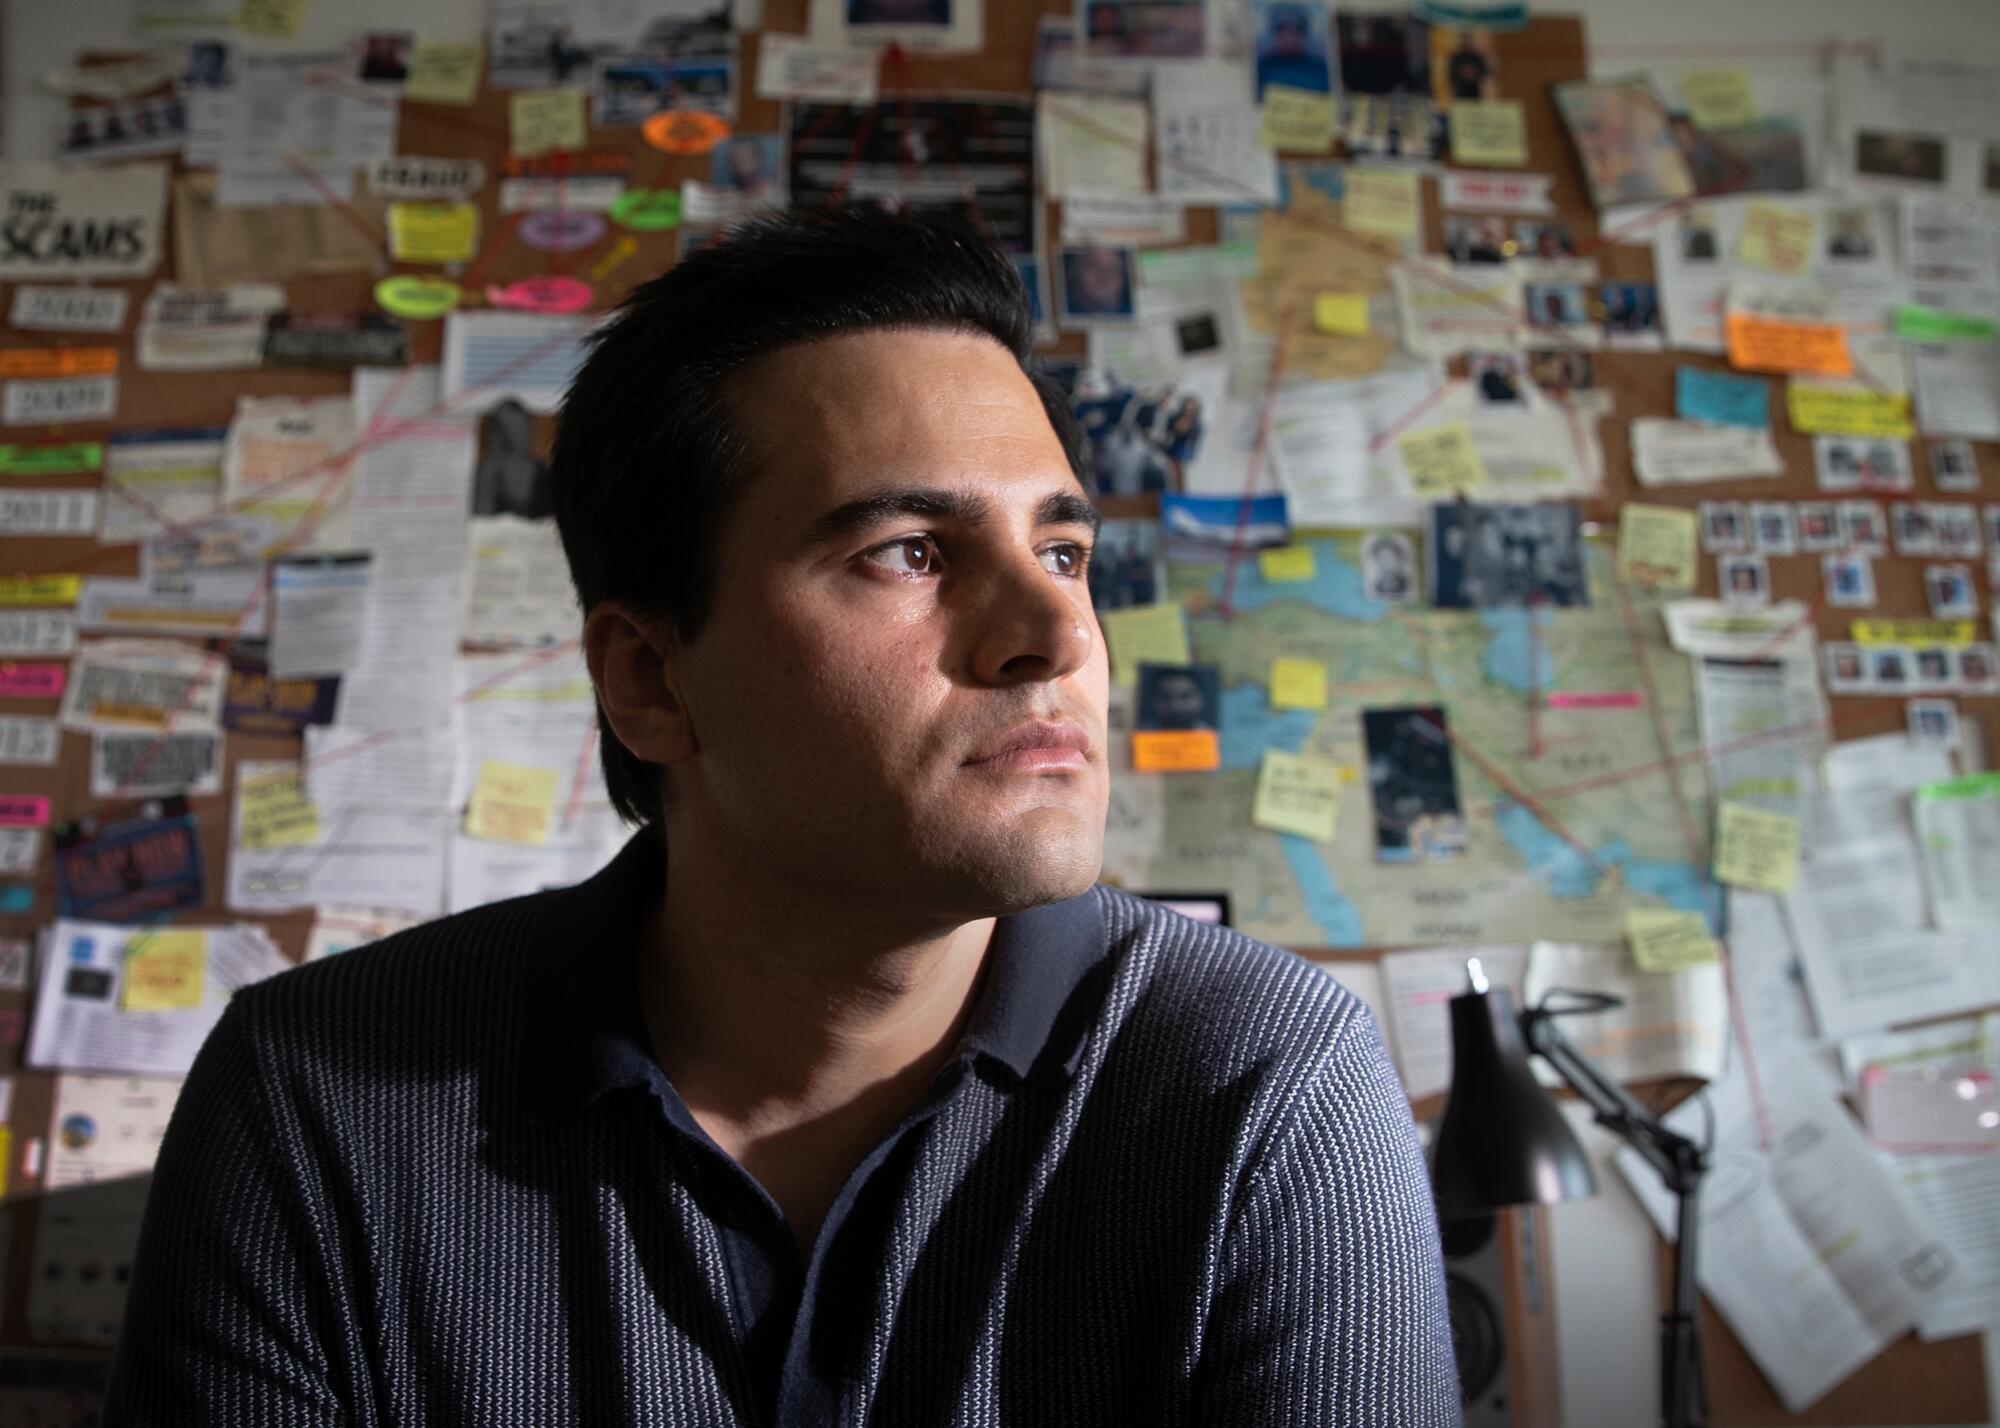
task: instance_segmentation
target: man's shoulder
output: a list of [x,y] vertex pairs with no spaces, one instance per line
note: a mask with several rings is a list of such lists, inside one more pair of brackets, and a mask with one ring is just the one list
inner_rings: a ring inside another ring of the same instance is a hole
[[318,1040],[374,1040],[403,1033],[446,1038],[455,1030],[492,1026],[496,1012],[523,999],[540,939],[536,935],[555,906],[576,890],[564,888],[504,900],[420,924],[378,941],[288,969],[235,994],[250,1020]]
[[1120,965],[1112,993],[1114,1011],[1161,1033],[1176,1061],[1199,1055],[1220,1076],[1253,1065],[1282,1074],[1302,1074],[1322,1065],[1343,1042],[1380,1039],[1367,1006],[1328,971],[1304,957],[1219,925],[1196,921],[1158,903],[1101,885],[1097,890],[1111,948]]

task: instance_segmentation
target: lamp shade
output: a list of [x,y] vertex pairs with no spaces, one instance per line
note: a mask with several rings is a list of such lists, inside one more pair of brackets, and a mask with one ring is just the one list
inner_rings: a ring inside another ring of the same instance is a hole
[[1446,1108],[1433,1144],[1432,1179],[1439,1215],[1447,1220],[1485,1214],[1502,1207],[1586,1197],[1596,1194],[1596,1180],[1589,1160],[1564,1117],[1533,1075],[1513,1000],[1504,989],[1488,988],[1475,966],[1472,989],[1450,1001],[1453,1072]]

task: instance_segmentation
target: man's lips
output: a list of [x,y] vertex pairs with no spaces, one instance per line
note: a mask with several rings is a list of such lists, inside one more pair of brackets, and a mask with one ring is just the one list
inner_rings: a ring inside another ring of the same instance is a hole
[[1065,720],[1033,720],[1014,726],[966,759],[966,766],[998,770],[1032,771],[1083,768],[1096,757],[1089,736],[1081,724]]

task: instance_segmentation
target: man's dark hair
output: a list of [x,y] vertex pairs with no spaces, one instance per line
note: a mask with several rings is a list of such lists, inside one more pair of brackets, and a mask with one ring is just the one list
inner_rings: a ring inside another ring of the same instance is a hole
[[[1082,442],[1066,398],[1033,361],[1028,296],[1010,260],[962,225],[854,205],[781,212],[754,218],[631,293],[591,340],[590,352],[567,391],[551,462],[557,523],[582,610],[614,598],[671,621],[683,640],[697,636],[709,614],[717,533],[744,475],[745,444],[726,391],[729,378],[752,360],[775,350],[853,332],[902,329],[982,332],[1008,350],[1033,382],[1075,474],[1084,482]],[[619,743],[600,707],[601,754],[610,800],[628,822],[647,823],[660,816],[658,770]]]

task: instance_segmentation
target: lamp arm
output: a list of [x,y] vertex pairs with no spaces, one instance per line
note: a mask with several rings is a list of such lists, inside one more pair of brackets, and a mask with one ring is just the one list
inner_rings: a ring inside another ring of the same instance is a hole
[[1593,1111],[1594,1119],[1645,1158],[1672,1191],[1684,1194],[1705,1167],[1705,1155],[1694,1142],[1665,1126],[1658,1116],[1639,1102],[1579,1051],[1554,1023],[1559,1014],[1538,1006],[1520,1012],[1523,1037],[1530,1049],[1546,1058],[1565,1082]]

